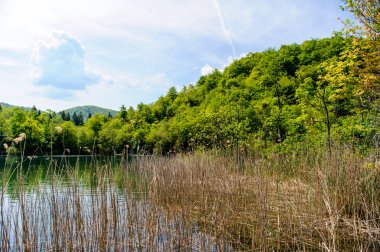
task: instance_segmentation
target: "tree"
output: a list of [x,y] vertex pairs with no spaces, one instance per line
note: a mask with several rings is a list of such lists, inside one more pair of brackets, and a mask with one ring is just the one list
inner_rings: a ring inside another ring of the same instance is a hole
[[167,95],[167,96],[171,101],[175,101],[174,100],[177,96],[178,95],[177,91],[175,87],[171,87],[168,92]]
[[376,0],[342,0],[346,4],[342,9],[347,9],[354,14],[360,25],[355,27],[352,27],[348,30],[353,38],[352,44],[350,48],[348,48],[347,54],[351,58],[355,60],[355,65],[351,66],[351,71],[357,72],[359,78],[357,92],[358,95],[379,101],[380,95],[380,45],[380,1]]
[[80,125],[80,126],[84,124],[84,120],[83,113],[81,112],[79,112],[78,121],[78,125]]
[[107,117],[103,115],[95,114],[95,115],[87,120],[85,126],[89,129],[90,129],[93,134],[94,139],[98,138],[100,132],[104,123],[107,121]]
[[19,136],[22,133],[26,134],[25,151],[26,154],[33,154],[39,148],[41,148],[45,140],[44,137],[44,129],[42,124],[34,116],[27,112],[21,109],[17,108],[14,109],[12,117],[9,120],[13,137]]
[[53,135],[53,149],[52,151],[57,154],[74,154],[78,153],[79,148],[78,147],[79,143],[78,136],[78,127],[75,127],[75,124],[71,121],[65,121],[59,125],[55,126],[52,133]]
[[125,106],[123,104],[120,109],[119,115],[122,120],[126,121],[127,119],[127,110]]
[[65,111],[62,111],[58,113],[61,115],[62,120],[65,120],[66,119],[66,115]]
[[[4,140],[6,136],[6,131],[7,131],[6,127],[7,127],[6,121],[1,109],[1,104],[0,107],[0,151],[2,147],[3,142],[3,138]],[[1,151],[0,152],[1,154]]]
[[298,98],[300,105],[305,107],[304,111],[308,116],[311,122],[314,127],[318,127],[319,122],[321,117],[324,122],[324,127],[326,131],[327,141],[327,145],[330,152],[331,150],[331,134],[332,122],[331,116],[332,106],[331,101],[329,98],[332,93],[331,87],[328,81],[323,77],[326,73],[323,68],[319,64],[312,66],[308,66],[302,67],[298,73],[298,78],[301,83],[300,84],[296,91],[296,97]]
[[117,152],[119,153],[123,151],[124,149],[124,143],[118,138],[119,132],[123,126],[124,122],[121,118],[115,118],[104,123],[99,133],[99,141],[102,145],[103,150],[107,153],[111,153],[113,154]]
[[377,0],[343,0],[344,5],[343,9],[348,9],[357,19],[361,25],[364,30],[364,35],[368,36],[372,40],[378,40],[380,36],[380,2]]
[[78,126],[79,124],[79,118],[76,112],[74,112],[72,116],[72,121],[74,122],[75,126]]
[[38,114],[38,113],[37,109],[35,105],[33,105],[31,110],[31,114],[34,116],[37,116]]
[[64,121],[70,121],[71,120],[71,116],[69,112],[68,111],[65,115]]
[[72,117],[72,121],[74,122],[75,126],[79,126],[84,124],[83,120],[83,116],[81,111],[79,114],[79,116],[75,111]]

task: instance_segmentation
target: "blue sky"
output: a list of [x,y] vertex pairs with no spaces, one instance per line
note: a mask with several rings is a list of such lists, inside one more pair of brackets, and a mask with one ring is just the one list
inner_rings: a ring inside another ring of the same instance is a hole
[[162,0],[158,1],[148,0],[133,1],[129,0],[0,0],[0,101],[17,105],[28,106],[36,105],[39,109],[52,109],[57,111],[79,105],[96,105],[109,108],[118,109],[123,104],[127,106],[135,106],[140,102],[149,103],[164,95],[172,85],[179,89],[185,85],[196,82],[200,75],[209,73],[214,68],[221,69],[237,58],[249,52],[261,51],[271,47],[277,48],[283,44],[300,43],[306,39],[329,37],[333,31],[341,30],[342,24],[338,17],[344,19],[349,15],[339,10],[340,0]]

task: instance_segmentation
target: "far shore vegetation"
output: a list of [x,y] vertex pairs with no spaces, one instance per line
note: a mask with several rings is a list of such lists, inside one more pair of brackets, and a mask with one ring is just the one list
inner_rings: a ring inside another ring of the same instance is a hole
[[[45,111],[12,107],[0,107],[0,157],[2,190],[0,204],[0,250],[43,251],[284,251],[380,251],[380,6],[378,0],[344,0],[343,4],[357,19],[355,24],[348,22],[345,30],[325,39],[312,39],[299,44],[284,45],[279,48],[249,54],[233,62],[223,70],[218,69],[179,90],[173,87],[155,102],[127,108],[123,105],[118,113],[91,114]],[[64,161],[71,156],[89,156],[91,161],[84,169],[79,162],[72,163]],[[44,156],[45,164],[43,168],[33,163],[37,156]],[[58,154],[63,161],[59,167],[54,159]],[[106,162],[98,162],[99,157],[105,158]]]

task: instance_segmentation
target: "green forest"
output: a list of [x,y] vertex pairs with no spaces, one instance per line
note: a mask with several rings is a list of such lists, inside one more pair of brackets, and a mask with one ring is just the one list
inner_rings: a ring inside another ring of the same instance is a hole
[[336,148],[350,148],[356,153],[367,155],[380,144],[379,126],[380,86],[379,13],[374,2],[372,7],[355,8],[361,4],[356,1],[346,1],[346,7],[358,18],[360,27],[348,24],[344,32],[338,32],[329,38],[308,40],[300,44],[283,45],[278,49],[268,49],[262,52],[250,53],[234,61],[223,70],[215,69],[212,73],[200,77],[196,83],[188,85],[179,90],[173,87],[151,104],[138,104],[136,108],[122,106],[116,115],[93,115],[86,120],[87,115],[69,115],[52,111],[40,111],[34,107],[30,111],[19,108],[0,108],[0,131],[1,153],[16,153],[22,150],[29,155],[52,154],[108,154],[128,152],[164,155],[211,148],[226,149],[237,148],[243,151],[253,150],[286,152],[298,150],[306,145],[327,149]]
[[81,106],[61,111],[41,110],[32,104],[23,104],[30,107],[17,107],[0,102],[0,175],[2,188],[0,198],[0,251],[341,251],[380,251],[380,4],[379,0],[342,0],[342,8],[352,14],[352,20],[344,21],[344,28],[327,38],[311,39],[298,44],[289,44],[259,52],[248,53],[222,69],[216,69],[181,88],[172,87],[154,102],[130,107],[123,105],[116,111],[93,106]]

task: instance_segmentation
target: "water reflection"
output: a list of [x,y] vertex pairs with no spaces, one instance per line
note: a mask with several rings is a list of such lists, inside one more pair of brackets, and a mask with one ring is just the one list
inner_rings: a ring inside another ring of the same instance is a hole
[[0,218],[1,223],[0,234],[2,238],[0,245],[2,249],[11,251],[15,250],[44,251],[52,250],[67,251],[208,251],[232,250],[223,241],[219,241],[199,231],[196,225],[187,223],[182,217],[163,212],[160,207],[150,203],[148,182],[140,173],[133,164],[119,158],[100,157],[34,157],[25,159],[15,158],[0,158],[0,175],[2,179],[1,211]]

